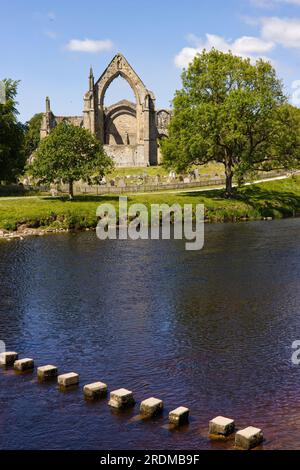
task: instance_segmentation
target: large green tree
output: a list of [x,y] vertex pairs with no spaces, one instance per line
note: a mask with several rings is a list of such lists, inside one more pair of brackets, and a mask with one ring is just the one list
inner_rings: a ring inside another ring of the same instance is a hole
[[273,168],[286,167],[299,156],[299,128],[295,114],[284,95],[282,85],[270,63],[260,60],[253,64],[249,60],[215,50],[208,52],[204,50],[201,54],[198,54],[182,75],[182,89],[176,92],[173,102],[174,112],[169,129],[169,137],[161,142],[165,165],[183,171],[194,164],[203,164],[213,161],[224,163],[226,182],[226,195],[232,195],[233,174],[241,179],[246,172],[262,169],[269,170]]
[[33,116],[25,125],[25,130],[24,149],[26,158],[29,158],[37,148],[40,142],[40,132],[43,114],[39,113]]
[[280,117],[286,127],[288,127],[290,131],[282,136],[284,141],[282,145],[283,152],[281,156],[280,160],[285,168],[288,167],[294,170],[300,168],[300,109],[290,104],[286,104],[280,111]]
[[33,177],[37,178],[42,182],[47,182],[51,183],[61,181],[69,184],[69,193],[71,200],[73,197],[73,183],[81,179],[88,182],[89,184],[99,182],[106,172],[112,168],[113,164],[111,158],[106,155],[101,144],[88,130],[74,126],[65,122],[61,122],[46,138],[41,141],[37,150],[34,154],[33,162],[29,167],[29,171]]
[[3,80],[5,92],[5,99],[4,103],[0,103],[0,181],[8,183],[17,181],[18,176],[22,173],[25,165],[25,157],[23,144],[24,140],[24,127],[17,119],[18,115],[16,97],[17,93],[18,81],[14,81],[10,79]]

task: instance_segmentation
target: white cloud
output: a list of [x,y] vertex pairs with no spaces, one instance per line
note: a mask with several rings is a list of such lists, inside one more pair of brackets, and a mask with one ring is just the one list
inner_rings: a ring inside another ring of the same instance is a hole
[[206,39],[203,40],[193,35],[189,35],[188,40],[194,43],[195,47],[185,47],[175,56],[175,65],[180,68],[187,67],[197,53],[200,53],[203,49],[210,50],[214,48],[223,52],[232,51],[233,54],[243,57],[248,57],[254,61],[260,57],[261,55],[270,51],[275,47],[274,42],[270,40],[265,40],[260,38],[248,36],[244,36],[234,40],[227,40],[221,36],[210,34],[206,34]]
[[265,8],[266,7],[268,8],[274,6],[282,4],[300,5],[300,0],[251,0],[251,3],[255,5],[256,6]]
[[113,42],[109,39],[105,40],[97,40],[87,39],[87,38],[83,40],[75,39],[70,40],[66,46],[67,49],[71,51],[91,53],[96,53],[111,50],[113,46]]
[[190,47],[184,47],[175,57],[174,61],[176,66],[179,68],[183,68],[187,67],[189,63],[193,60],[197,53],[201,51],[198,49]]
[[[274,61],[264,55],[271,51],[277,46],[281,46],[285,48],[300,48],[300,18],[282,18],[273,16],[269,17],[259,18],[255,20],[255,25],[260,27],[260,33],[258,37],[248,36],[243,36],[234,40],[228,40],[221,36],[207,33],[205,39],[199,38],[191,33],[187,39],[191,44],[191,46],[185,47],[176,55],[174,60],[177,67],[181,68],[186,67],[193,59],[197,53],[201,53],[202,49],[210,50],[214,48],[223,52],[231,51],[235,55],[243,57],[248,57],[253,61],[262,58],[266,60],[271,61],[274,66]],[[300,4],[300,0],[292,0],[295,2]]]
[[233,46],[233,51],[239,55],[255,55],[268,52],[274,48],[274,43],[270,40],[265,41],[265,40],[259,38],[247,36],[244,36],[234,41]]
[[270,17],[268,18],[263,18],[261,21],[262,25],[262,29],[261,34],[264,40],[277,42],[276,43],[288,48],[300,48],[300,19],[292,18],[287,19],[275,17]]

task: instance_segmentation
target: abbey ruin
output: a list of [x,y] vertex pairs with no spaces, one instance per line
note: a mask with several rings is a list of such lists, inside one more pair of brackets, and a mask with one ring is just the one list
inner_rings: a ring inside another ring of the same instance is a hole
[[[143,82],[122,54],[117,54],[97,81],[95,82],[92,69],[89,76],[89,88],[84,97],[84,107],[82,116],[57,116],[52,112],[49,98],[46,98],[46,111],[43,115],[41,130],[41,138],[46,137],[57,124],[63,121],[69,122],[74,125],[86,128],[101,141],[107,154],[112,157],[117,167],[132,167],[136,166],[143,167],[160,164],[159,139],[167,135],[167,130],[171,115],[169,110],[162,109],[155,111],[155,95],[146,88]],[[107,88],[119,76],[123,77],[131,87],[136,99],[136,104],[124,99],[108,107],[104,107],[104,99]]]

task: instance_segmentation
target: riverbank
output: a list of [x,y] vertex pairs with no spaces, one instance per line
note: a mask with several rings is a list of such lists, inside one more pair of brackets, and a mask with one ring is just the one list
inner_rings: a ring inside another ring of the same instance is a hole
[[[205,204],[205,220],[210,223],[219,222],[233,222],[290,217],[300,215],[300,176],[294,176],[287,179],[254,184],[237,189],[235,199],[228,199],[224,198],[223,190],[219,189],[203,191],[190,191],[172,193],[168,192],[164,193],[136,194],[128,195],[128,204],[143,203],[148,207],[152,204],[161,204],[166,203],[170,205],[177,203],[182,205],[187,204]],[[48,232],[54,233],[72,230],[83,230],[95,228],[97,223],[96,210],[100,203],[110,203],[118,209],[119,196],[106,195],[108,196],[77,196],[74,201],[70,201],[66,198],[37,197],[0,198],[0,238],[7,238],[22,237],[32,235],[42,235]]]

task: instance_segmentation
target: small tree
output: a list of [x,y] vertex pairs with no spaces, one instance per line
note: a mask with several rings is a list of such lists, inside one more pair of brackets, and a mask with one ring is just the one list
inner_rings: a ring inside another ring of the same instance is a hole
[[99,182],[106,172],[113,167],[112,159],[106,155],[101,144],[88,130],[63,122],[62,121],[46,138],[42,140],[37,150],[34,155],[33,163],[30,165],[29,170],[33,177],[38,178],[43,182],[51,183],[60,180],[69,184],[69,193],[70,199],[73,199],[73,186],[74,182],[82,179],[90,184]]
[[176,92],[173,102],[174,113],[169,130],[169,137],[162,142],[162,150],[165,165],[183,171],[193,164],[203,164],[213,161],[224,163],[226,179],[226,196],[232,196],[232,185],[234,173],[241,179],[246,172],[261,169],[271,169],[289,165],[299,151],[299,138],[298,128],[294,114],[286,103],[286,98],[283,93],[281,81],[277,79],[275,71],[269,63],[259,60],[253,65],[249,60],[215,50],[208,52],[202,51],[182,74],[183,89]]
[[25,164],[25,158],[23,145],[24,141],[24,126],[17,119],[18,112],[16,107],[18,103],[16,101],[18,82],[10,79],[4,79],[4,83],[6,99],[4,103],[0,104],[0,181],[11,182],[17,181],[19,175],[23,172]]

